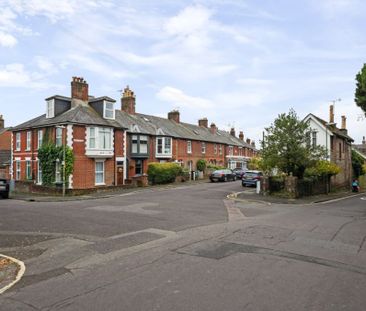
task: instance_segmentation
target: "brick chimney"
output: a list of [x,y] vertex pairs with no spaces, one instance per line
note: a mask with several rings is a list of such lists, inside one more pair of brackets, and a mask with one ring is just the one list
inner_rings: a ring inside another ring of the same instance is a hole
[[252,141],[251,144],[251,146],[255,148],[255,141]]
[[244,136],[243,131],[240,131],[239,135],[239,139],[243,141],[244,141]]
[[362,144],[366,144],[366,140],[364,135],[363,137]]
[[251,143],[251,141],[248,137],[246,140],[246,143],[250,145]]
[[202,127],[208,128],[208,120],[207,118],[203,118],[198,120],[198,124],[201,128]]
[[231,135],[235,137],[235,133],[236,135],[235,130],[234,128],[231,128],[230,132],[230,136]]
[[341,116],[342,120],[341,125],[341,130],[344,134],[348,134],[348,132],[346,128],[346,116],[342,115],[344,116]]
[[3,117],[3,115],[0,115],[0,129],[3,129],[5,125]]
[[342,115],[344,116],[341,116],[342,120],[341,127],[342,130],[346,130],[346,116]]
[[217,127],[216,127],[215,123],[211,123],[210,128],[210,132],[214,135],[215,135],[217,131]]
[[134,92],[130,90],[128,84],[124,90],[121,100],[121,110],[126,112],[130,114],[135,114],[135,97]]
[[175,123],[180,123],[180,114],[178,110],[174,110],[168,113],[168,119],[177,122]]
[[329,114],[329,123],[334,124],[334,105],[330,105]]
[[72,107],[74,107],[78,105],[87,105],[88,103],[88,85],[86,81],[81,77],[72,77],[71,86],[71,96],[72,100],[71,103]]

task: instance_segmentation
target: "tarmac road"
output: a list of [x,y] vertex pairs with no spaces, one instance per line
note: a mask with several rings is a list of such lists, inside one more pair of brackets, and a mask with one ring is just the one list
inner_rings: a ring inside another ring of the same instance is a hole
[[338,201],[321,204],[293,205],[272,204],[250,201],[229,201],[225,195],[243,190],[239,182],[233,182],[182,186],[174,189],[145,189],[141,192],[105,199],[71,202],[26,202],[14,200],[0,201],[0,252],[24,260],[27,268],[22,280],[0,297],[0,310],[224,310],[364,310],[366,303],[366,203],[362,195]]

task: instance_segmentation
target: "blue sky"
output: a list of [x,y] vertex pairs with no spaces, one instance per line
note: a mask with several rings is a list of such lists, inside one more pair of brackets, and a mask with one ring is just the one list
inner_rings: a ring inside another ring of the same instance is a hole
[[366,61],[365,13],[366,2],[362,0],[282,0],[270,1],[210,0],[192,1],[148,0],[142,1],[77,0],[0,0],[0,112],[5,118],[6,126],[13,126],[45,113],[45,98],[55,94],[70,96],[71,76],[82,76],[89,82],[89,94],[96,96],[109,96],[115,99],[119,108],[120,89],[128,85],[136,93],[136,111],[165,117],[170,110],[179,108],[182,122],[196,123],[199,118],[205,117],[222,129],[228,129],[232,126],[258,142],[264,127],[270,125],[278,114],[293,108],[301,118],[311,112],[327,120],[330,101],[340,98],[335,105],[336,122],[340,125],[341,115],[346,115],[348,132],[358,144],[366,133],[366,121],[360,109],[354,104],[355,76]]

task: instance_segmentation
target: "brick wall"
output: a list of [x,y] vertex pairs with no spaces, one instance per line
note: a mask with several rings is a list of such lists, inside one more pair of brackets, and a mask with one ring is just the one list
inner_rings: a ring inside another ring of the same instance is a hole
[[344,187],[349,188],[351,184],[352,178],[352,170],[351,149],[351,145],[345,140],[339,137],[334,135],[332,139],[331,152],[331,161],[341,168],[341,172],[335,176],[333,176],[331,180],[332,186],[337,187]]

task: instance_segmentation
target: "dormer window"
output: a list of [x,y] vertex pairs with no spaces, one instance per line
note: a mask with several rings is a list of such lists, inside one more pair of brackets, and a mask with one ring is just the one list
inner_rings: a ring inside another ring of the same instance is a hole
[[103,117],[106,119],[115,119],[115,116],[114,103],[109,101],[104,101],[103,113]]
[[51,99],[46,101],[47,105],[46,118],[53,118],[55,115],[55,104],[54,99]]

